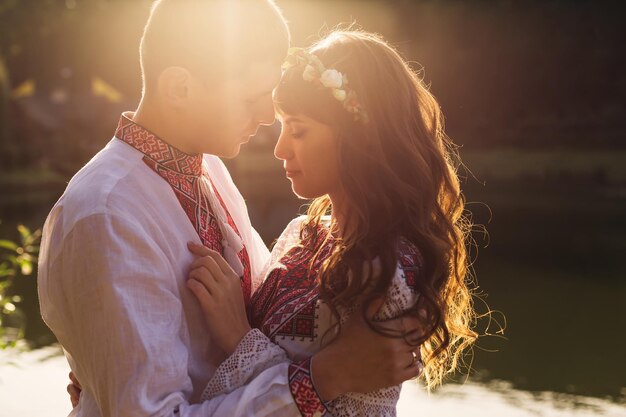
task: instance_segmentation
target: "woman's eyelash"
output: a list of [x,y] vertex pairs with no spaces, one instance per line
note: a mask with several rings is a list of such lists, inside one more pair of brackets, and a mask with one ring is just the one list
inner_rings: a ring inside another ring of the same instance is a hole
[[297,131],[299,132],[293,132],[292,135],[293,138],[301,138],[304,134],[306,132],[302,131]]

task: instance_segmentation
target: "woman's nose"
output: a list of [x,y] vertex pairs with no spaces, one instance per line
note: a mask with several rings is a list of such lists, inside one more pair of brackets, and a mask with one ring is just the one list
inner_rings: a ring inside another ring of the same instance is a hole
[[282,129],[274,149],[274,154],[277,159],[286,160],[290,159],[293,156],[288,136]]

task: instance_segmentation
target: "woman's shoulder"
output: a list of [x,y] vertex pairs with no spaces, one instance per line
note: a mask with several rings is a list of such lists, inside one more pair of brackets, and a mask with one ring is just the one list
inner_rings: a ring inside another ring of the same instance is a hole
[[307,216],[302,215],[295,218],[290,221],[285,228],[274,244],[271,251],[270,265],[270,269],[275,267],[276,265],[289,249],[299,244],[300,242],[300,230]]
[[307,217],[306,215],[299,215],[290,221],[285,228],[281,236],[285,235],[289,235],[295,233],[299,233],[302,226]]
[[304,232],[305,238],[309,233],[322,231],[326,232],[330,224],[331,220],[331,216],[322,216],[320,223],[307,223],[308,217],[305,215],[300,215],[289,222],[279,238],[278,241],[285,240],[292,241],[297,240],[299,242],[303,228],[308,228]]

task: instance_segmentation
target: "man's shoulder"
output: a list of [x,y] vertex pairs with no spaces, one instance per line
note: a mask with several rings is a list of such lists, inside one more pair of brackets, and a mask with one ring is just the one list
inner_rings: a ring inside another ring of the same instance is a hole
[[90,160],[70,181],[64,193],[54,208],[62,207],[63,211],[73,219],[72,223],[88,216],[100,214],[115,214],[121,210],[123,212],[141,208],[144,203],[144,196],[152,195],[145,190],[151,190],[155,192],[167,186],[142,160],[142,154],[119,140],[113,139],[109,144]]

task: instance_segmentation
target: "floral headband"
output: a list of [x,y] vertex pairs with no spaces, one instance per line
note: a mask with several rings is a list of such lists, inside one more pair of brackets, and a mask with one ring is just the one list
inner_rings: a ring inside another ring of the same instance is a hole
[[292,67],[303,66],[304,70],[302,76],[305,81],[310,82],[324,88],[330,88],[333,97],[341,103],[344,109],[353,115],[355,121],[362,121],[366,123],[368,119],[365,111],[359,101],[356,92],[348,87],[349,82],[346,74],[343,74],[335,69],[326,69],[319,58],[302,48],[290,48],[282,68],[286,70]]

